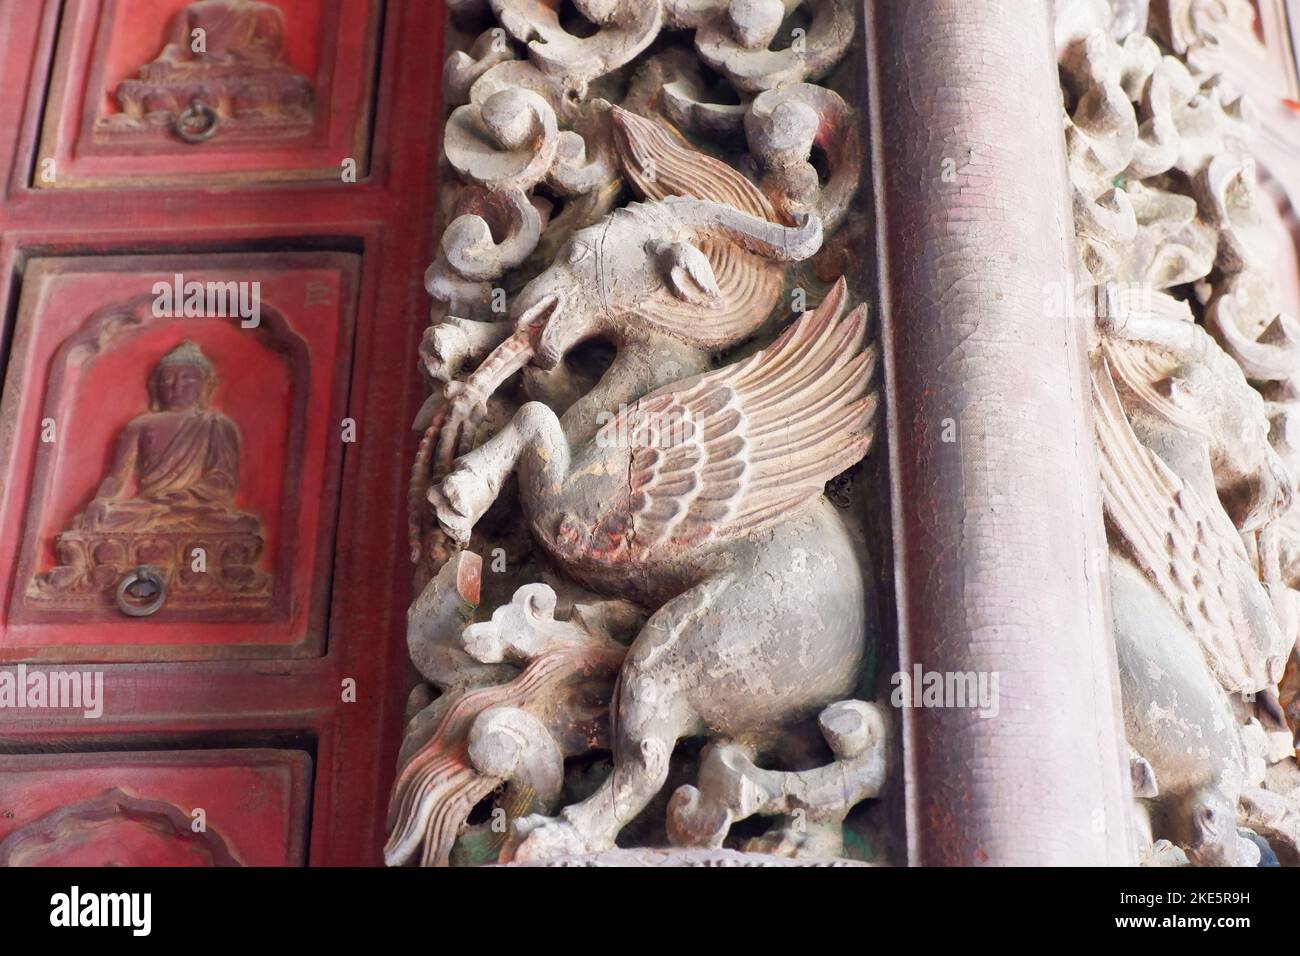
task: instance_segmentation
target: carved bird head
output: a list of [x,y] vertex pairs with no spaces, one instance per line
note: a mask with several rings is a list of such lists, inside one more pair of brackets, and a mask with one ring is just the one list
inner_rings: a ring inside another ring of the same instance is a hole
[[[606,337],[620,343],[653,334],[666,335],[701,349],[718,349],[746,337],[766,318],[771,302],[738,300],[736,270],[757,271],[758,256],[772,261],[791,261],[809,257],[821,246],[821,221],[810,213],[792,227],[767,221],[717,202],[671,197],[659,202],[635,203],[614,212],[597,224],[575,232],[553,265],[524,288],[512,310],[517,329],[536,330],[536,365],[553,368],[571,348],[591,338]],[[722,260],[729,272],[720,277],[708,251],[722,242],[752,254],[742,259],[739,254]]]

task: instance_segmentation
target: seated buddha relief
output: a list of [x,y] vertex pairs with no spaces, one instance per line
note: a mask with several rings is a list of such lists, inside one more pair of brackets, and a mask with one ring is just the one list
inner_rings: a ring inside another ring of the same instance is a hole
[[55,540],[60,564],[32,580],[28,599],[70,607],[82,607],[113,599],[112,591],[142,569],[149,569],[155,589],[165,593],[159,604],[194,606],[269,599],[270,578],[255,566],[265,545],[260,517],[236,506],[240,483],[241,433],[235,421],[211,405],[218,379],[215,367],[196,343],[187,340],[167,353],[155,366],[148,380],[149,410],[131,419],[118,437],[109,467],[88,505]]
[[[238,75],[241,70],[262,70],[275,68],[283,59],[285,22],[282,11],[270,3],[253,0],[199,0],[182,10],[172,23],[168,42],[156,60],[142,68],[141,75],[146,78],[168,78],[187,75]],[[200,49],[195,49],[194,37],[199,30],[203,40]]]
[[[209,405],[216,378],[215,369],[197,345],[187,341],[167,354],[158,364],[150,379],[151,411],[134,419],[122,432],[109,474],[103,479],[95,498],[73,526],[88,530],[120,531],[147,530],[256,530],[259,523],[254,515],[238,511],[233,504],[239,481],[240,431],[232,420]],[[125,493],[134,483],[134,494]]]
[[313,120],[313,90],[310,82],[291,68],[285,57],[286,24],[283,10],[263,0],[195,0],[178,13],[170,25],[161,53],[116,88],[114,96],[121,112],[101,118],[96,131],[109,136],[169,130],[184,141],[198,143],[218,135],[242,132],[274,137],[306,135]]

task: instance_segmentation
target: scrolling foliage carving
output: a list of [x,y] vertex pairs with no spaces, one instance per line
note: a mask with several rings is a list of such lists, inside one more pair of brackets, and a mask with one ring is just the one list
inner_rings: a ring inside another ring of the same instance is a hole
[[[847,521],[822,495],[826,484],[864,458],[874,439],[876,355],[865,310],[841,275],[857,225],[840,230],[859,183],[858,119],[835,88],[850,79],[832,72],[854,37],[850,6],[840,0],[580,1],[494,0],[452,4],[465,40],[447,61],[446,226],[426,286],[437,303],[421,352],[433,392],[415,424],[422,437],[411,489],[411,543],[422,593],[410,611],[409,648],[426,683],[416,689],[390,816],[390,864],[592,859],[616,846],[663,847],[681,865],[732,859],[699,848],[796,857],[844,858],[847,814],[884,784],[885,720],[874,704],[855,699],[875,627],[859,519]],[[731,826],[752,816],[773,820],[742,834]]]
[[[1096,319],[1090,363],[1110,550],[1110,581],[1115,631],[1144,860],[1148,864],[1245,865],[1300,862],[1294,825],[1300,788],[1293,738],[1296,718],[1282,689],[1288,661],[1295,662],[1297,630],[1294,487],[1300,461],[1285,435],[1296,408],[1295,378],[1300,362],[1295,319],[1279,313],[1259,211],[1260,193],[1250,149],[1253,112],[1226,77],[1203,71],[1189,55],[1212,5],[1172,0],[1149,4],[1080,0],[1060,6],[1057,36],[1081,273],[1089,285],[1081,303]],[[1216,3],[1222,16],[1235,4]]]

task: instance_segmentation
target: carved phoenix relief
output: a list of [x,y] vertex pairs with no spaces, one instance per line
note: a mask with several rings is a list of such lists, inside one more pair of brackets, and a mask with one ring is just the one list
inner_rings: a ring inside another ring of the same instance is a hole
[[1280,313],[1259,228],[1259,194],[1250,146],[1253,110],[1222,75],[1206,72],[1188,55],[1210,12],[1249,5],[1176,0],[1142,3],[1077,0],[1058,9],[1057,36],[1080,262],[1094,292],[1079,301],[1095,318],[1091,367],[1111,561],[1109,586],[1145,862],[1255,865],[1262,853],[1296,860],[1296,833],[1278,822],[1295,814],[1300,787],[1293,746],[1295,723],[1279,697],[1287,662],[1296,660],[1298,580],[1287,576],[1283,557],[1294,537],[1294,488],[1300,460],[1280,437],[1295,409],[1293,377],[1300,368],[1294,319]]
[[[426,285],[438,304],[421,352],[433,391],[416,424],[423,436],[412,485],[412,547],[423,592],[410,611],[409,648],[426,683],[415,691],[390,818],[390,864],[596,860],[619,841],[833,859],[846,856],[846,815],[883,786],[887,724],[877,705],[856,698],[875,624],[863,541],[823,495],[827,483],[859,462],[872,446],[878,401],[869,321],[844,280],[824,282],[807,266],[849,211],[859,182],[858,119],[826,79],[853,38],[853,16],[842,2],[577,2],[575,20],[557,3],[532,0],[456,4],[459,22],[480,32],[447,62],[446,158],[455,177],[444,206],[452,211]],[[738,842],[731,824],[756,815],[774,820],[762,835]],[[747,141],[749,154],[733,160],[715,135]],[[475,810],[491,803],[491,820],[471,823]],[[705,89],[699,61],[718,78]],[[714,95],[735,105],[709,108]]]

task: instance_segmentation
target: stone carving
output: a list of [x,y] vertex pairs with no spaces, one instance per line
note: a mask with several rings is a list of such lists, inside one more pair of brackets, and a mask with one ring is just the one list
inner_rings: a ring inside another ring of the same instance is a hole
[[[489,187],[526,190],[536,185],[550,170],[556,158],[559,136],[555,112],[541,96],[525,89],[504,89],[493,94],[481,102],[472,102],[455,110],[448,121],[445,147],[448,159],[462,177]],[[492,143],[496,148],[484,148],[485,143]]]
[[1278,427],[1292,411],[1290,378],[1297,372],[1295,320],[1278,313],[1264,244],[1258,239],[1258,193],[1249,145],[1253,112],[1221,76],[1203,73],[1187,58],[1190,30],[1210,5],[1159,1],[1150,6],[1158,41],[1147,35],[1147,4],[1085,1],[1062,5],[1057,28],[1081,272],[1096,290],[1074,303],[1096,317],[1091,369],[1111,557],[1110,586],[1128,740],[1134,750],[1147,862],[1255,866],[1264,847],[1293,859],[1293,839],[1277,821],[1293,817],[1296,773],[1292,731],[1278,695],[1297,638],[1294,582],[1285,575],[1279,554],[1290,537],[1297,459]]
[[628,607],[607,604],[575,608],[569,621],[555,619],[555,591],[540,583],[522,587],[509,604],[495,610],[490,621],[466,626],[464,578],[477,579],[478,556],[463,551],[445,565],[411,610],[413,656],[425,677],[445,694],[412,722],[404,752],[404,765],[395,788],[386,858],[398,864],[418,853],[423,865],[447,865],[459,837],[464,858],[488,863],[499,855],[506,833],[487,824],[464,830],[473,805],[502,786],[515,816],[535,810],[554,810],[560,797],[564,759],[609,744],[604,715],[626,649],[613,636],[626,637]]
[[[702,370],[710,352],[736,343],[756,330],[777,302],[781,270],[777,260],[805,259],[819,247],[823,230],[817,216],[805,216],[800,227],[779,225],[772,205],[756,187],[725,164],[682,146],[663,124],[614,108],[609,121],[623,172],[638,192],[654,204],[634,204],[568,236],[556,263],[529,285],[523,312],[534,311],[527,321],[546,329],[535,345],[544,366],[554,369],[564,351],[595,335],[609,335],[619,349],[600,386],[577,401],[585,432],[594,433],[596,415],[638,396],[636,382],[619,382],[619,368],[643,368],[651,355],[662,351],[674,358],[643,386],[666,384],[668,375]],[[470,419],[484,412],[486,397],[531,358],[528,333],[506,337],[507,322],[498,322],[495,333],[471,337],[464,322],[426,336],[426,370],[440,380],[473,359],[487,359],[473,377],[452,387],[454,421],[435,420],[441,434],[436,451],[430,446],[435,469],[445,474],[457,449],[463,450],[472,437]],[[463,230],[473,229],[486,237],[487,225],[463,215],[452,221],[443,237],[447,264],[455,269],[456,245]],[[609,277],[619,276],[619,303],[610,308]],[[563,315],[554,322],[548,312],[563,303]],[[501,343],[490,359],[481,348]],[[692,196],[717,196],[723,203]]]
[[557,0],[490,0],[492,9],[502,25],[516,41],[527,44],[532,63],[545,74],[556,78],[567,89],[582,94],[590,82],[628,63],[655,39],[662,24],[663,8],[660,0],[574,0],[574,6],[581,15],[599,28],[591,37],[581,37],[569,32],[560,22]]
[[[750,148],[764,174],[762,187],[780,214],[788,216],[815,211],[828,233],[841,223],[857,190],[861,156],[856,132],[847,119],[848,108],[834,91],[802,82],[766,91],[754,98],[745,116],[745,129]],[[814,145],[822,150],[832,170],[825,185],[811,161]]]
[[1204,49],[1218,46],[1226,35],[1255,36],[1256,5],[1249,0],[1157,0],[1151,4],[1152,31],[1172,52],[1181,57],[1195,70],[1202,72],[1200,52]]
[[644,848],[640,849],[618,849],[572,857],[566,857],[522,865],[553,867],[759,867],[809,866],[816,867],[853,867],[870,865],[862,862],[842,859],[785,859],[762,853],[748,853],[725,849],[711,849],[695,848],[670,850]]
[[101,137],[135,137],[146,133],[169,132],[189,143],[201,143],[217,135],[251,135],[261,138],[280,138],[307,135],[314,120],[312,85],[284,61],[286,22],[280,7],[262,0],[195,0],[173,18],[163,50],[134,77],[121,81],[114,93],[120,112],[100,118],[95,131]]
[[[564,570],[598,592],[635,594],[643,605],[660,607],[634,642],[621,672],[614,771],[600,791],[553,822],[528,820],[516,858],[607,850],[624,823],[641,810],[665,782],[669,752],[678,739],[706,730],[731,735],[764,729],[837,699],[852,688],[861,651],[863,585],[847,578],[855,562],[834,512],[817,500],[824,482],[860,458],[869,443],[868,351],[861,351],[866,328],[860,312],[839,325],[834,305],[795,326],[771,349],[745,362],[653,392],[600,434],[631,433],[632,447],[602,449],[599,436],[583,449],[544,403],[529,403],[501,433],[466,456],[430,496],[447,533],[464,541],[517,461],[524,470],[521,496],[533,533]],[[792,626],[812,607],[827,618],[817,647],[802,661],[755,642],[754,606]],[[817,541],[821,546],[799,575],[785,566],[790,552]],[[764,589],[778,567],[790,583],[783,600]],[[788,417],[812,411],[796,436],[789,435]],[[700,581],[679,594],[682,579]]]
[[[1236,806],[1245,782],[1246,756],[1233,708],[1244,711],[1248,700],[1274,693],[1290,645],[1273,616],[1271,602],[1235,525],[1220,503],[1210,463],[1220,456],[1242,469],[1245,484],[1275,468],[1263,431],[1262,403],[1239,375],[1218,381],[1196,351],[1216,348],[1205,333],[1187,319],[1157,319],[1147,336],[1132,327],[1103,344],[1101,366],[1094,370],[1106,509],[1113,550],[1110,578],[1128,741],[1151,766],[1157,791],[1152,795],[1166,823],[1159,834],[1183,848],[1193,863],[1254,863],[1259,853],[1236,833]],[[1264,519],[1289,488],[1267,477],[1243,503],[1242,528]],[[1260,428],[1256,441],[1231,445],[1220,438],[1250,435],[1251,424]],[[1176,394],[1178,404],[1159,404],[1165,390]],[[1221,427],[1224,420],[1238,426],[1237,434]],[[1189,422],[1201,426],[1193,433],[1179,428]],[[1121,402],[1118,387],[1132,398]]]
[[[239,488],[241,436],[238,424],[210,404],[217,384],[217,371],[199,347],[188,340],[164,355],[149,376],[150,410],[134,418],[119,435],[109,468],[89,504],[55,540],[59,565],[33,578],[26,596],[30,603],[61,609],[111,607],[115,601],[125,613],[183,607],[190,609],[267,604],[271,597],[271,577],[257,567],[265,544],[259,516],[237,508],[235,500]],[[195,548],[203,555],[202,568],[195,571]]]
[[721,138],[742,132],[747,109],[746,94],[738,93],[736,103],[712,102],[698,58],[689,51],[678,48],[671,49],[649,58],[638,72],[628,100],[649,103],[657,102],[667,118],[679,129],[710,137]]
[[807,817],[804,828],[787,827],[749,842],[748,848],[778,855],[837,858],[843,855],[842,822],[851,808],[863,799],[877,796],[885,779],[884,725],[879,711],[864,701],[841,701],[827,707],[817,719],[821,730],[836,759],[833,763],[807,771],[787,772],[764,770],[754,765],[752,752],[737,743],[712,744],[702,763],[698,787],[686,785],[676,791],[669,805],[669,834],[675,844],[721,846],[732,824],[755,814],[792,816],[801,812]]
[[[412,484],[412,550],[422,591],[411,610],[407,643],[425,683],[414,690],[390,815],[389,863],[437,865],[496,862],[608,865],[617,838],[682,850],[660,850],[655,865],[753,865],[781,856],[837,860],[845,855],[845,817],[884,785],[888,726],[875,704],[854,698],[874,626],[861,549],[822,491],[868,452],[874,431],[876,351],[845,279],[823,285],[803,266],[847,213],[857,189],[860,161],[856,119],[840,94],[807,81],[827,77],[854,35],[849,6],[842,2],[576,2],[576,20],[553,1],[490,0],[499,28],[482,29],[483,3],[456,7],[476,31],[448,61],[447,162],[457,181],[443,200],[451,215],[425,283],[438,305],[420,351],[433,393],[415,422],[422,436]],[[748,141],[750,155],[728,161],[686,139],[681,130]],[[789,323],[780,302],[792,269],[818,290]],[[731,825],[750,817],[771,817],[769,830],[741,842]],[[715,67],[730,90],[704,87],[696,56]],[[694,30],[694,51],[660,35],[662,27]],[[695,758],[673,756],[690,739],[704,745]]]

